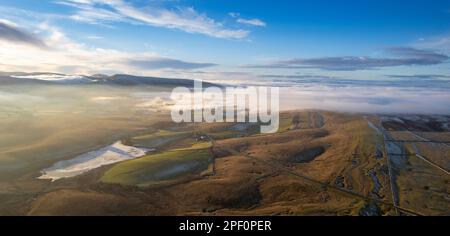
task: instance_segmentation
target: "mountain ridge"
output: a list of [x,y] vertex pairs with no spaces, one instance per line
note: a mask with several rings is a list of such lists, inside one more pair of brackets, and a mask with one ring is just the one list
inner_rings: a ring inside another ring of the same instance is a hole
[[[193,87],[195,79],[188,79],[170,78],[146,76],[138,76],[126,74],[116,74],[111,76],[100,74],[88,75],[90,76],[82,75],[70,75],[57,73],[37,72],[30,73],[18,72],[0,72],[0,85],[25,85],[23,84],[56,85],[86,85],[90,84],[97,85],[128,86],[138,86],[142,85],[151,86],[163,86],[174,87],[178,86]],[[203,86],[209,87],[212,86],[221,86],[219,85],[207,82],[203,82]]]

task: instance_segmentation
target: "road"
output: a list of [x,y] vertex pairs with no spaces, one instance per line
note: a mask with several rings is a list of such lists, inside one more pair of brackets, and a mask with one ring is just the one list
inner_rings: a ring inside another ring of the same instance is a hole
[[398,193],[396,190],[396,184],[395,177],[392,170],[391,161],[391,156],[394,155],[394,156],[399,155],[404,155],[401,153],[395,153],[394,154],[392,150],[389,150],[390,144],[390,139],[389,135],[385,129],[380,125],[382,127],[379,127],[374,124],[365,117],[364,117],[368,123],[369,127],[370,127],[375,130],[378,134],[383,136],[383,140],[386,157],[386,162],[388,169],[389,180],[390,184],[392,203],[396,212],[397,216],[399,214],[398,209],[400,208],[398,204],[399,202]]

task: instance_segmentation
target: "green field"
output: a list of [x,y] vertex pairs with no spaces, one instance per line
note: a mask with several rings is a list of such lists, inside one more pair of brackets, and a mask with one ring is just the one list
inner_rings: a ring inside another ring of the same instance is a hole
[[174,180],[181,177],[197,174],[207,169],[211,161],[212,155],[210,149],[212,143],[206,142],[198,143],[189,148],[181,149],[175,149],[156,154],[148,155],[141,158],[121,163],[116,165],[105,173],[101,179],[102,182],[109,183],[113,183],[125,185],[146,186],[162,181],[167,181]]

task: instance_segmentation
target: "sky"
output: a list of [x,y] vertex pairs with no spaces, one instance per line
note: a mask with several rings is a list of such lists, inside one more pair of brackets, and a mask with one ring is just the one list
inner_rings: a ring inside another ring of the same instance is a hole
[[127,74],[173,78],[199,79],[230,84],[276,86],[282,88],[282,104],[289,109],[306,108],[372,112],[393,112],[450,114],[450,1],[446,0],[348,0],[344,1],[328,0],[303,1],[299,0],[250,0],[240,1],[218,0],[0,0],[0,72],[50,72],[70,75],[117,74]]
[[369,80],[418,77],[437,80],[448,79],[450,66],[450,1],[431,0],[387,1],[383,0],[311,1],[268,0],[264,1],[190,0],[0,0],[0,71],[43,72],[55,72],[71,74],[109,74],[124,73],[140,75],[227,80],[278,78],[331,77]]

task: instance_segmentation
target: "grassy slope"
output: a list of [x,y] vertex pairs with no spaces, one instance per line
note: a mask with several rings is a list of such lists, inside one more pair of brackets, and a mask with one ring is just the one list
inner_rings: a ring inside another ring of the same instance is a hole
[[198,173],[204,170],[209,166],[211,155],[210,149],[211,143],[200,143],[188,148],[171,150],[156,154],[148,155],[141,158],[121,163],[108,170],[101,179],[102,182],[109,183],[116,183],[126,185],[132,185],[145,186],[160,181],[166,181],[175,179],[186,175]]

